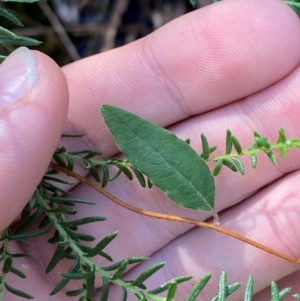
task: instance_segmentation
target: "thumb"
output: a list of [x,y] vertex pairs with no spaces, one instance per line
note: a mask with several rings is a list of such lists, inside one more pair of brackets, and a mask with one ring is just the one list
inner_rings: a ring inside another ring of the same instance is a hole
[[14,51],[0,66],[0,231],[9,225],[19,214],[30,198],[45,172],[54,152],[63,129],[66,119],[68,108],[68,90],[65,78],[59,67],[47,56],[38,52],[32,52],[24,46]]

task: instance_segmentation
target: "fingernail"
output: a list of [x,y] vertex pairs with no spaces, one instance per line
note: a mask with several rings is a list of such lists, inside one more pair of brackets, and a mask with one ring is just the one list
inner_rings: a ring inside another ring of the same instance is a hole
[[34,55],[28,48],[24,47],[20,47],[10,54],[4,62],[0,66],[0,109],[8,106],[25,96],[29,92],[36,81],[38,77],[38,72]]

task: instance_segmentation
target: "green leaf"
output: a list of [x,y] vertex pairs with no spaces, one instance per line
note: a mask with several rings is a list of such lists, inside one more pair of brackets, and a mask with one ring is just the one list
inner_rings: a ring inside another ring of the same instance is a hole
[[76,237],[80,240],[87,241],[94,241],[95,239],[96,238],[90,235],[78,233],[76,233]]
[[136,176],[136,177],[138,180],[141,186],[144,188],[146,187],[146,183],[144,175],[137,170],[138,169],[132,168]]
[[224,271],[223,270],[220,276],[219,285],[218,301],[224,301],[226,297],[226,291],[227,273]]
[[297,294],[292,295],[296,300],[300,300],[300,294],[299,293],[295,293]]
[[75,272],[61,273],[61,275],[64,279],[73,280],[80,280],[87,279],[91,277],[95,274],[95,271],[91,271],[89,272],[84,273],[82,272]]
[[[278,138],[276,144],[283,143],[287,142],[286,141],[286,137],[285,132],[283,128],[280,128],[278,132]],[[300,3],[299,4],[300,6]]]
[[209,157],[210,152],[209,145],[208,141],[205,135],[202,133],[200,137],[201,137],[202,148],[202,152],[200,156],[205,160],[207,160]]
[[121,278],[124,273],[126,270],[128,265],[128,261],[126,260],[124,260],[113,276],[112,279],[113,280],[115,280]]
[[98,222],[107,220],[106,219],[105,217],[95,216],[93,217],[88,217],[80,219],[73,221],[72,221],[61,223],[63,226],[67,226],[69,228],[76,227],[81,225],[88,224],[94,222]]
[[251,164],[253,168],[256,168],[257,166],[257,155],[255,154],[251,154]]
[[23,279],[27,278],[26,277],[26,276],[23,272],[16,268],[12,266],[11,265],[10,272],[12,273]]
[[232,141],[231,136],[232,134],[230,130],[227,130],[226,135],[226,150],[225,154],[228,155],[231,153],[233,144]]
[[264,147],[268,149],[270,149],[271,145],[270,144],[267,140],[266,138],[259,137],[255,137],[255,141],[259,147]]
[[276,283],[272,281],[271,284],[271,295],[272,301],[280,301],[279,292],[278,287]]
[[166,262],[160,262],[162,263],[158,263],[151,266],[142,273],[133,281],[132,285],[137,286],[141,284],[159,270],[163,267],[164,267],[165,263]]
[[188,144],[177,138],[174,134],[131,113],[113,106],[103,105],[102,112],[104,119],[114,136],[117,145],[122,152],[126,155],[133,166],[148,177],[152,183],[161,189],[174,201],[181,206],[197,210],[201,210],[214,212],[214,206],[215,186],[214,179],[205,162]]
[[[126,259],[128,261],[128,265],[131,264],[141,263],[146,261],[150,259],[147,257],[131,257]],[[124,260],[123,260],[106,267],[102,267],[100,268],[106,271],[112,271],[116,270],[123,264]]]
[[230,137],[233,145],[238,154],[241,154],[242,152],[242,148],[239,142],[235,136],[231,133]]
[[254,281],[253,276],[250,275],[247,282],[245,290],[244,301],[252,301],[254,285]]
[[5,260],[2,268],[2,271],[4,274],[9,273],[10,270],[12,266],[13,261],[11,256],[7,256]]
[[29,233],[13,234],[9,236],[9,240],[21,240],[41,236],[49,232],[53,228],[52,225],[50,227],[44,228],[40,230],[33,232]]
[[177,281],[172,280],[171,281],[168,291],[166,301],[172,301],[176,293],[178,285],[176,282]]
[[126,301],[127,299],[127,291],[123,286],[122,289],[122,295],[120,301]]
[[0,8],[0,16],[4,17],[12,22],[16,25],[19,26],[23,26],[22,22],[13,14],[5,9],[1,7]]
[[11,293],[17,296],[27,299],[34,299],[34,297],[27,293],[23,291],[17,289],[10,286],[6,283],[5,284],[5,288]]
[[213,274],[209,273],[208,274],[204,276],[204,277],[200,279],[192,289],[186,301],[195,301],[198,296],[206,285],[211,278]]
[[235,172],[239,171],[238,170],[235,164],[231,162],[231,161],[227,159],[223,159],[222,162],[223,160],[223,165],[227,166],[228,168]]
[[271,161],[273,165],[276,165],[277,164],[275,155],[274,154],[271,150],[266,150],[263,152],[265,152]]
[[103,277],[102,280],[103,278],[103,283],[101,295],[100,301],[106,301],[108,300],[109,292],[109,283],[108,279],[107,279]]
[[239,172],[243,175],[245,174],[245,170],[244,165],[241,160],[237,157],[233,157],[232,160],[235,164]]
[[67,166],[63,159],[58,153],[54,153],[53,157],[57,164],[63,167],[67,167]]
[[288,287],[284,289],[279,292],[279,296],[280,300],[282,300],[290,293],[291,289],[291,287]]
[[100,177],[97,169],[94,165],[93,167],[92,163],[88,160],[84,162],[86,163],[85,169],[87,169],[96,181],[100,183],[101,179],[100,181]]
[[217,163],[212,173],[214,175],[212,176],[217,176],[220,172],[222,168],[223,164],[223,160],[222,159],[218,159],[217,162]]
[[35,224],[40,218],[43,212],[43,210],[41,206],[39,206],[38,209],[27,221],[20,225],[20,227],[15,231],[16,235],[17,233],[21,233],[25,231]]
[[[51,296],[56,294],[57,293],[67,285],[70,280],[68,279],[62,279],[51,292],[50,294]],[[69,273],[77,272],[80,267],[80,258],[78,254],[76,254],[76,257],[74,261],[72,266],[68,272]]]
[[95,271],[93,271],[93,274],[85,280],[86,288],[86,297],[88,298],[92,298],[93,295],[95,291]]
[[77,296],[84,292],[84,288],[80,288],[80,289],[69,291],[66,292],[66,295],[70,297]]
[[53,270],[59,262],[60,260],[64,258],[64,246],[62,245],[57,245],[57,247],[47,267],[45,271],[46,274]]
[[150,294],[158,294],[163,292],[167,290],[171,284],[172,281],[174,281],[178,284],[189,280],[193,278],[191,277],[193,276],[187,275],[183,276],[180,276],[170,280],[167,282],[154,289],[150,291],[147,292]]
[[102,184],[102,188],[106,187],[107,184],[109,180],[109,170],[107,166],[105,165],[103,165],[102,168],[103,173]]
[[100,241],[87,255],[87,257],[93,257],[97,255],[118,235],[118,233],[117,231],[110,234]]

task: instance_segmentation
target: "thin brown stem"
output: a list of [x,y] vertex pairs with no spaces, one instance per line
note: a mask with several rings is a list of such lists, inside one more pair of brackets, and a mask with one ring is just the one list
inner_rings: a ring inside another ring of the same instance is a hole
[[146,210],[135,207],[119,199],[102,188],[95,183],[84,177],[76,173],[54,163],[50,163],[51,168],[55,169],[75,178],[81,182],[88,185],[115,203],[129,210],[145,216],[155,218],[190,224],[200,227],[208,228],[222,233],[244,242],[257,248],[281,258],[294,263],[300,264],[300,259],[290,256],[257,242],[228,229],[215,224],[214,224],[174,215],[170,215]]

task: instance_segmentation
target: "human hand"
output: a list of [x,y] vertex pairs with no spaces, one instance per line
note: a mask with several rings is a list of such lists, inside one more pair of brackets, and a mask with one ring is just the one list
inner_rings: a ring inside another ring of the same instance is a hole
[[[171,130],[182,139],[190,137],[194,148],[200,152],[200,132],[205,133],[211,142],[223,151],[226,128],[230,129],[239,139],[244,147],[250,146],[253,131],[257,130],[265,136],[276,139],[277,129],[282,125],[290,137],[299,137],[298,123],[299,71],[298,66],[300,59],[299,22],[297,17],[283,2],[273,0],[244,2],[236,0],[228,0],[192,13],[177,19],[146,38],[121,48],[77,62],[63,69],[68,83],[70,95],[70,106],[65,131],[86,134],[81,140],[64,141],[68,149],[91,148],[102,151],[107,156],[116,155],[117,149],[98,109],[103,104],[112,104],[131,111]],[[180,286],[178,300],[184,300],[189,289],[201,277],[208,272],[213,272],[213,277],[203,292],[202,300],[210,300],[216,291],[217,283],[221,270],[228,270],[229,282],[243,281],[244,285],[250,273],[254,276],[257,301],[269,299],[267,286],[272,280],[277,281],[279,287],[292,286],[295,291],[300,291],[298,266],[287,262],[243,243],[210,230],[139,216],[115,205],[84,185],[79,185],[72,191],[72,196],[98,202],[93,208],[78,206],[78,217],[101,215],[108,217],[107,221],[98,226],[92,224],[85,227],[85,232],[95,236],[98,241],[111,232],[119,230],[118,238],[105,250],[117,261],[132,256],[151,256],[151,261],[129,270],[126,277],[132,279],[152,263],[167,261],[166,267],[159,273],[150,278],[148,287],[154,287],[175,276],[189,274],[194,276],[194,281]],[[298,186],[300,162],[297,158],[297,151],[291,151],[285,161],[279,160],[277,167],[271,167],[268,159],[260,156],[257,171],[246,165],[246,175],[242,177],[224,169],[216,179],[216,206],[218,211],[229,209],[219,214],[221,225],[264,244],[296,257],[300,257],[297,229]],[[17,166],[23,170],[10,168],[2,182],[2,228],[15,218],[25,204],[49,162],[65,118],[67,106],[67,93],[65,83],[58,69],[41,54],[34,53],[38,59],[38,67],[47,71],[39,72],[38,82],[24,99],[1,111],[3,124],[8,124],[7,113],[24,110],[22,106],[35,97],[38,106],[45,105],[48,113],[36,121],[45,123],[42,129],[35,129],[34,124],[21,122],[22,113],[17,121],[24,125],[21,142],[19,136],[3,144],[25,153]],[[60,279],[59,273],[68,270],[68,263],[59,265],[49,277],[42,272],[54,252],[54,247],[45,243],[46,239],[35,240],[28,250],[35,254],[35,260],[30,259],[19,264],[33,282],[29,283],[24,279],[14,285],[31,293],[39,300],[69,300],[62,292],[53,297],[46,297]],[[200,213],[178,207],[157,189],[145,190],[136,183],[121,179],[107,185],[107,190],[126,202],[141,208],[203,220],[209,217],[207,213]],[[109,300],[119,300],[120,289],[112,286]],[[239,204],[233,204],[271,182],[270,186],[264,188]],[[13,190],[8,179],[17,177],[18,189]],[[19,133],[12,127],[10,134],[0,132],[8,139]],[[230,300],[241,300],[243,292],[241,288]],[[26,184],[23,176],[29,168],[36,177],[26,176]],[[10,153],[4,149],[1,158],[11,158]],[[35,102],[28,107],[34,111]],[[47,95],[47,102],[40,97]],[[32,152],[42,147],[41,152]],[[128,300],[136,300],[131,295]],[[33,161],[38,163],[32,168]],[[53,120],[56,115],[59,122]]]

